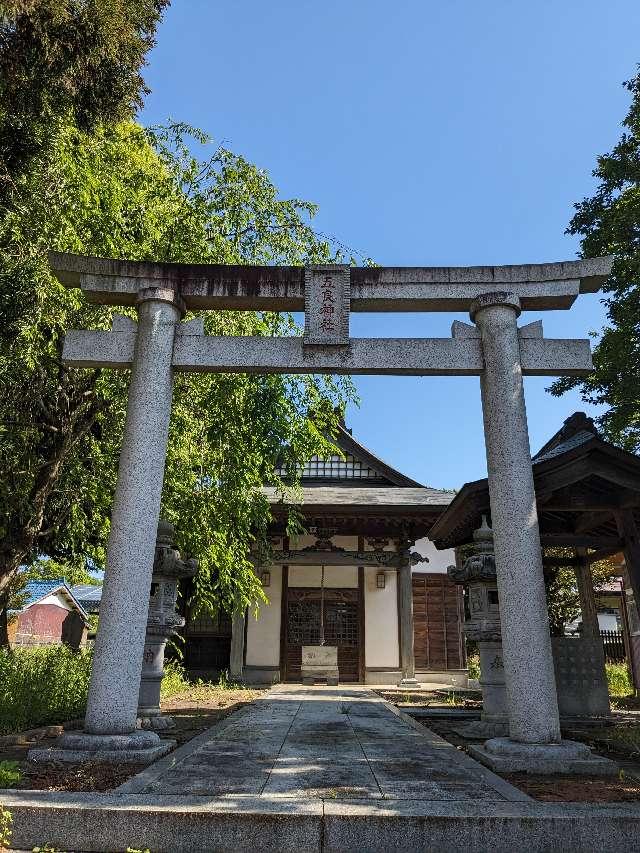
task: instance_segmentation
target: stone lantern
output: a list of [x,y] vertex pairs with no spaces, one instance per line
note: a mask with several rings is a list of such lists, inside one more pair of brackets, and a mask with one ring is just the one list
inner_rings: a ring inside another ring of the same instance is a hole
[[198,565],[197,560],[183,560],[174,543],[174,526],[166,521],[159,520],[152,578],[138,706],[139,727],[146,729],[160,730],[170,728],[174,725],[173,719],[160,712],[160,691],[163,674],[166,641],[185,624],[185,619],[176,612],[178,579],[195,576]]
[[461,567],[451,566],[447,569],[450,579],[459,584],[464,584],[468,590],[469,618],[465,621],[464,630],[466,636],[478,644],[481,674],[480,679],[483,701],[483,709],[480,722],[473,722],[460,727],[460,733],[468,737],[488,738],[508,735],[508,715],[506,689],[502,651],[500,614],[493,543],[493,533],[483,515],[481,526],[473,532],[473,551]]

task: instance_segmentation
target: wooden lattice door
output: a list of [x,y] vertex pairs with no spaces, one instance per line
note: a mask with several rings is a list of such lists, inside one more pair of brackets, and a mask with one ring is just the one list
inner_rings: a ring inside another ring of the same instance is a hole
[[[324,626],[325,644],[338,647],[338,664],[340,680],[344,682],[357,682],[359,678],[360,630],[360,605],[358,589],[324,589]],[[321,599],[320,590],[316,588],[288,588],[287,593],[286,620],[283,641],[285,645],[284,653],[285,679],[289,681],[298,681],[301,677],[301,650],[303,645],[317,645],[320,641],[320,615]]]

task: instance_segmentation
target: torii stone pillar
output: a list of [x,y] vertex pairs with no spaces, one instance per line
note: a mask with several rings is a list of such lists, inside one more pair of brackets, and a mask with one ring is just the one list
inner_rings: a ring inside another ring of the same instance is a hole
[[136,299],[138,322],[125,425],[107,549],[107,560],[84,729],[83,733],[67,733],[58,740],[56,749],[32,752],[32,757],[77,761],[101,759],[149,763],[169,751],[175,742],[161,739],[156,732],[136,730],[138,701],[162,487],[163,483],[173,386],[173,346],[176,327],[184,312],[181,298],[171,289],[159,286],[141,288]]
[[559,714],[543,572],[542,559],[524,394],[517,319],[520,313],[520,301],[513,293],[504,291],[481,295],[471,305],[470,316],[480,330],[484,365],[481,375],[481,392],[497,580],[500,600],[503,651],[509,714],[509,738],[499,737],[488,740],[483,747],[472,748],[472,752],[494,769],[514,772],[520,770],[547,772],[569,771],[572,762],[593,765],[594,772],[604,772],[599,766],[603,760],[593,757],[585,744],[561,740]]

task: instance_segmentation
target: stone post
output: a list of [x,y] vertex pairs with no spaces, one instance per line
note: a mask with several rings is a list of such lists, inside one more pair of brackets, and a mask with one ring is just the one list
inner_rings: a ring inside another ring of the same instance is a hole
[[614,763],[594,756],[584,744],[561,740],[558,705],[544,581],[535,492],[530,452],[517,321],[520,311],[519,299],[511,292],[495,292],[479,296],[471,305],[470,316],[480,330],[484,363],[481,379],[481,392],[497,579],[501,609],[502,642],[509,715],[509,738],[498,737],[488,740],[483,747],[472,747],[471,752],[493,769],[511,772],[526,770],[545,773],[568,772],[609,772]]
[[138,322],[125,425],[112,513],[105,574],[84,730],[83,734],[67,733],[57,741],[58,748],[47,751],[51,759],[75,761],[100,760],[149,762],[166,753],[173,746],[171,741],[161,741],[155,732],[136,730],[138,700],[156,539],[166,455],[173,386],[172,354],[176,327],[184,312],[181,298],[172,289],[158,286],[140,289],[137,298]]
[[412,565],[409,552],[409,540],[398,540],[397,546],[399,552],[404,558],[398,570],[399,596],[400,646],[400,661],[402,676],[398,686],[404,688],[415,688],[419,686],[415,676],[414,637],[413,611],[412,574]]
[[494,293],[479,297],[471,307],[471,318],[480,328],[485,367],[481,377],[481,389],[489,486],[498,586],[500,593],[503,649],[509,708],[510,737],[514,741],[524,743],[556,743],[560,741],[560,730],[534,486],[524,396],[517,321],[520,311],[519,299],[510,293]]
[[160,731],[173,727],[175,723],[170,716],[162,714],[160,708],[160,698],[161,684],[164,671],[164,657],[167,640],[186,624],[184,618],[176,613],[178,582],[180,578],[191,577],[196,573],[198,564],[196,560],[182,560],[180,553],[174,546],[174,528],[172,524],[161,520],[158,525],[158,530],[152,579],[138,706],[138,717],[141,728]]
[[232,626],[229,675],[233,681],[243,681],[244,657],[245,627],[245,611],[234,613],[232,619]]
[[461,725],[455,730],[467,738],[488,738],[507,735],[508,731],[508,712],[501,637],[500,611],[496,578],[495,557],[493,551],[493,533],[483,515],[481,527],[473,532],[473,552],[464,562],[462,566],[450,566],[447,570],[449,577],[456,583],[465,585],[468,590],[469,619],[465,621],[464,630],[466,636],[477,643],[480,659],[480,683],[483,701],[483,708],[480,720]]
[[582,636],[586,638],[600,638],[600,631],[590,565],[586,557],[586,549],[576,549],[576,554],[580,560],[580,564],[575,567],[575,572],[580,602],[582,621]]

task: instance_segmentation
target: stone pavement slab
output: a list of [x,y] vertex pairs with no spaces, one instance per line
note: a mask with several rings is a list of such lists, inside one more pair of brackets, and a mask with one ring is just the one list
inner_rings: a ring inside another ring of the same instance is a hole
[[280,685],[263,698],[228,717],[163,760],[154,764],[120,787],[117,793],[227,797],[251,796],[269,799],[335,800],[344,799],[462,801],[529,801],[527,796],[492,773],[364,687],[339,687]]

